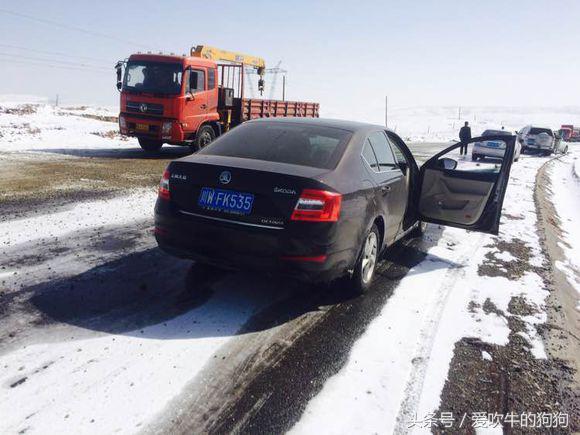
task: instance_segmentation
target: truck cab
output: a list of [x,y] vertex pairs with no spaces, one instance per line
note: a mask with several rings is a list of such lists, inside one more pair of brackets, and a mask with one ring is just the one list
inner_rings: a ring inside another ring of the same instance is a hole
[[200,57],[145,54],[135,54],[130,56],[125,65],[125,72],[122,80],[119,124],[121,134],[137,137],[142,148],[146,150],[157,150],[165,143],[179,145],[197,140],[202,127],[206,142],[220,134],[218,107],[217,63]]

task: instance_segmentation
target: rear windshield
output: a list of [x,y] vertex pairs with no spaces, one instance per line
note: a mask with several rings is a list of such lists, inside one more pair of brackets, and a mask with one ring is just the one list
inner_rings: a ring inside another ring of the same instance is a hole
[[482,135],[483,136],[499,136],[503,135],[505,136],[509,136],[512,135],[508,132],[504,130],[485,130]]
[[198,153],[203,154],[237,157],[329,169],[333,169],[341,158],[347,143],[351,136],[351,132],[336,128],[312,125],[277,122],[258,122],[243,124],[222,136]]
[[542,133],[546,133],[551,136],[553,135],[552,131],[550,129],[540,128],[531,128],[529,134],[536,135]]

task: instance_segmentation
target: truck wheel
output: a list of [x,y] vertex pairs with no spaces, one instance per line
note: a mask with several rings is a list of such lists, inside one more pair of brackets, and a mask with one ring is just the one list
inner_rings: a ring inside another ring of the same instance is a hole
[[163,144],[161,141],[153,140],[152,139],[138,138],[138,140],[140,147],[144,150],[148,152],[152,152],[160,150]]
[[194,147],[198,150],[202,149],[210,143],[215,139],[215,133],[212,127],[208,125],[205,125],[200,128],[196,136],[194,143]]

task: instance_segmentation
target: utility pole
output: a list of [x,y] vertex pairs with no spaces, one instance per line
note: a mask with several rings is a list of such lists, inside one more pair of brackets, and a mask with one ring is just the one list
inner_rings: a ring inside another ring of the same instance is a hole
[[461,120],[461,107],[459,107],[458,110],[458,120]]
[[385,96],[385,127],[388,127],[388,96]]
[[286,89],[286,76],[284,73],[283,78],[282,95],[282,101],[285,101]]
[[57,108],[59,104],[59,94],[56,94],[55,105]]

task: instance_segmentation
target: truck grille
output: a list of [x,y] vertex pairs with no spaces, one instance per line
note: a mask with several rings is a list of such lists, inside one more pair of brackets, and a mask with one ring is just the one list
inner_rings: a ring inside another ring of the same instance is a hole
[[126,102],[126,108],[128,112],[134,112],[150,114],[159,115],[163,115],[163,105],[159,104],[148,103],[134,102]]

